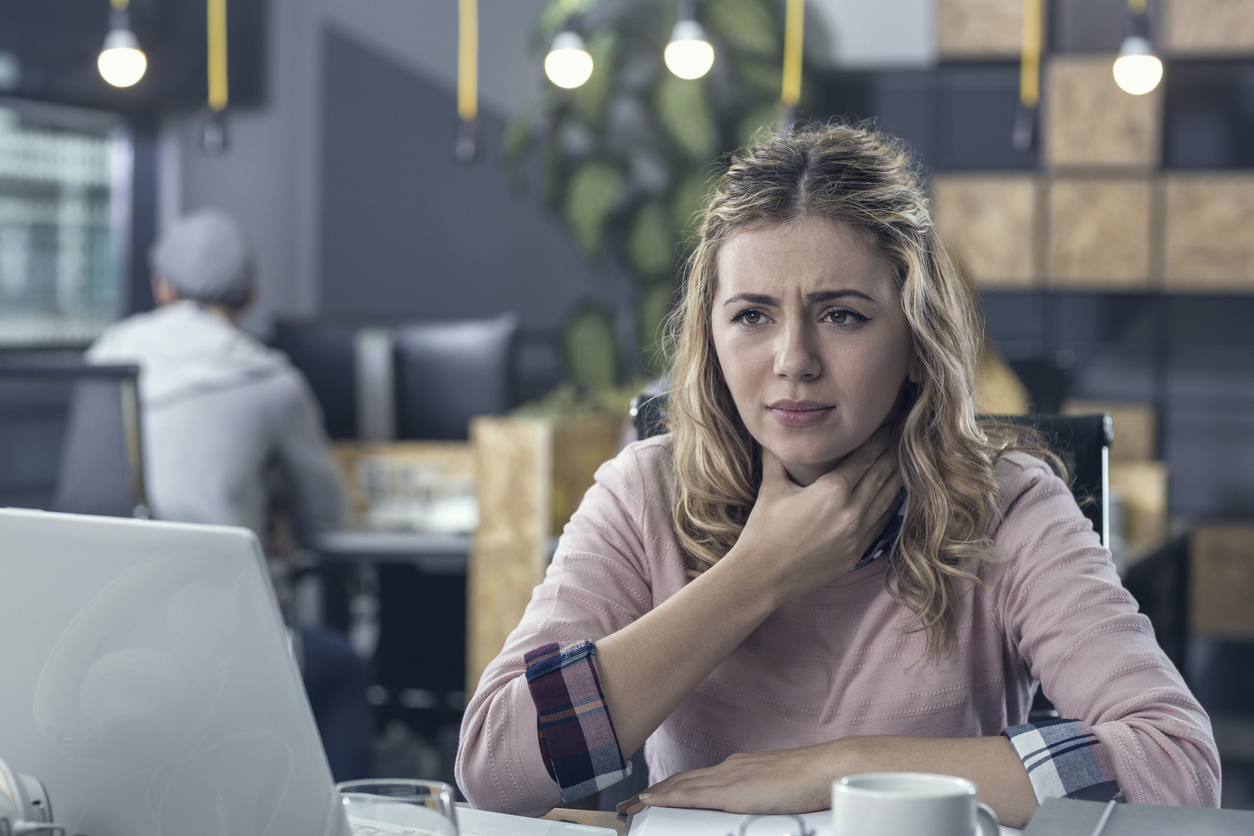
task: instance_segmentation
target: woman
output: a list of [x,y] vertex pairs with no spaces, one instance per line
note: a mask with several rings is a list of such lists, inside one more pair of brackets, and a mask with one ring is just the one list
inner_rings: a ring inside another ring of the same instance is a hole
[[[621,808],[634,813],[646,805],[706,807],[742,812],[800,812],[827,807],[831,780],[853,773],[890,770],[941,772],[971,778],[1005,824],[1022,825],[1045,797],[1060,796],[1167,804],[1217,805],[1220,770],[1208,718],[1164,655],[1064,483],[1006,428],[976,422],[972,371],[978,359],[978,314],[936,240],[925,198],[901,146],[867,129],[836,125],[769,141],[734,160],[712,197],[677,318],[668,435],[631,445],[604,467],[561,538],[552,566],[502,653],[484,674],[463,723],[457,780],[475,806],[535,814],[610,784],[628,772],[625,760],[644,743],[653,786]],[[1037,680],[1067,719],[1037,726],[1024,724]]]

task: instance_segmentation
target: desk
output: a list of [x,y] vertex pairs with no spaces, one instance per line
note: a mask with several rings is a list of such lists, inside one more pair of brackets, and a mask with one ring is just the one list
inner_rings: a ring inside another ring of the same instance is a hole
[[612,829],[622,836],[626,825],[626,819],[612,812],[562,808],[558,808],[542,817],[547,820],[569,822],[588,826],[608,828]]
[[472,534],[437,534],[414,532],[393,532],[358,530],[342,530],[325,533],[316,539],[315,547],[319,554],[329,559],[368,563],[386,562],[405,563],[434,574],[464,574],[473,541]]

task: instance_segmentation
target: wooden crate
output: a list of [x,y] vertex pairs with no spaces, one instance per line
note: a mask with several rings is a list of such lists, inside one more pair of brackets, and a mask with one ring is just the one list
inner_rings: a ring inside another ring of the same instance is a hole
[[1110,462],[1134,462],[1151,461],[1156,458],[1157,430],[1156,412],[1152,404],[1132,401],[1107,401],[1080,399],[1067,399],[1062,408],[1063,414],[1082,415],[1110,413],[1115,437],[1110,449]]
[[1226,172],[1203,174],[1172,174],[1165,177],[1165,284],[1168,289],[1184,291],[1254,291],[1254,176],[1248,173]]
[[1159,165],[1161,154],[1161,134],[1162,86],[1140,97],[1125,93],[1114,81],[1112,70],[1115,54],[1089,55],[1058,56],[1051,59],[1046,68],[1044,131],[1045,160],[1051,166],[1120,166],[1153,167]]
[[615,453],[624,416],[614,414],[555,421],[535,418],[481,417],[471,423],[471,441],[474,451],[480,519],[469,560],[467,582],[467,693],[473,693],[485,668],[499,654],[510,632],[516,627],[536,585],[542,581],[550,558],[549,542],[559,534],[594,479],[595,470]]
[[1195,633],[1230,639],[1247,640],[1254,639],[1254,524],[1215,524],[1197,527],[1191,537],[1191,624]]
[[1151,212],[1151,185],[1149,179],[1059,179],[1049,183],[1049,239],[1047,253],[1047,275],[1050,286],[1095,289],[1137,290],[1148,288],[1150,278]]
[[1036,275],[1035,262],[1038,192],[1039,188],[1036,176],[1019,174],[993,175],[937,175],[932,178],[933,208],[937,231],[943,243],[972,283],[979,287],[1001,287],[1028,288],[1034,286]]
[[1254,4],[1247,0],[1164,0],[1164,16],[1163,37],[1164,51],[1173,56],[1207,56],[1224,57],[1242,55],[1254,56]]
[[938,8],[938,51],[943,58],[1010,58],[1019,56],[1022,43],[1022,0],[940,0]]

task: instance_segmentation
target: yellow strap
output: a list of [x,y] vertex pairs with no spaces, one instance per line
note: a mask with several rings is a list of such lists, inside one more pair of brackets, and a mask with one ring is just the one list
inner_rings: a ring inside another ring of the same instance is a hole
[[459,0],[459,43],[458,66],[458,113],[461,119],[468,121],[475,119],[477,115],[477,62],[478,28],[477,0]]
[[129,0],[111,0],[111,4],[113,9],[120,11],[124,11],[128,8]]
[[1134,14],[1143,14],[1146,9],[1146,0],[1128,0],[1128,10]]
[[787,0],[786,10],[783,77],[781,100],[787,107],[795,107],[800,98],[802,77],[802,50],[804,30],[804,0]]
[[1040,88],[1040,66],[1042,42],[1042,13],[1041,0],[1023,0],[1023,8],[1020,92],[1020,100],[1026,107],[1035,108],[1039,102]]
[[208,80],[208,104],[213,111],[220,112],[226,108],[228,101],[227,43],[227,0],[207,0],[208,58],[207,76]]

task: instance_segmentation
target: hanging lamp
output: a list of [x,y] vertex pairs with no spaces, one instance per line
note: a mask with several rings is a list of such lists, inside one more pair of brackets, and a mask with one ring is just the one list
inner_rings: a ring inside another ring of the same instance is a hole
[[131,87],[144,77],[147,66],[147,59],[130,27],[128,9],[128,0],[111,0],[110,30],[106,37],[97,61],[98,70],[106,82],[115,87]]
[[709,72],[715,59],[715,53],[695,15],[695,0],[680,0],[678,18],[664,52],[664,60],[669,70],[679,78],[690,80],[701,78]]
[[565,24],[554,38],[544,63],[545,73],[552,83],[565,89],[572,89],[582,86],[591,76],[594,66],[593,60],[586,48],[583,38],[578,32],[577,17],[578,0],[562,0],[562,6],[566,16]]
[[477,0],[459,0],[458,98],[457,102],[458,118],[458,127],[454,150],[455,158],[461,163],[472,163],[480,157],[479,125],[477,99],[478,36],[478,17]]
[[1144,95],[1157,87],[1163,75],[1163,63],[1154,51],[1148,36],[1148,21],[1146,13],[1146,0],[1128,0],[1128,31],[1112,69],[1115,80],[1119,87],[1129,94]]
[[207,102],[209,114],[202,131],[202,151],[209,156],[219,156],[226,152],[228,145],[226,110],[229,101],[227,23],[227,0],[207,0],[206,8],[207,20]]
[[782,136],[791,135],[796,118],[796,109],[800,98],[802,79],[802,53],[804,34],[804,0],[787,0],[785,19],[783,75],[779,113],[778,133]]
[[1022,154],[1030,151],[1035,141],[1040,93],[1041,59],[1043,48],[1042,5],[1041,0],[1022,0],[1022,28],[1019,105],[1012,131],[1012,146]]

